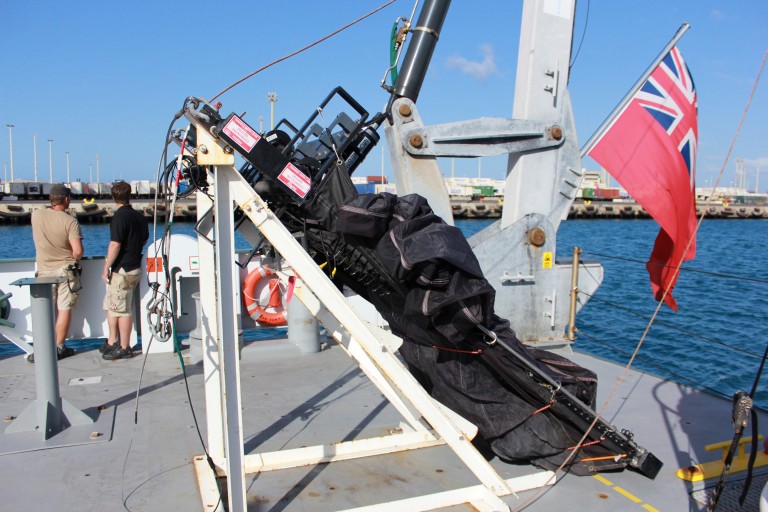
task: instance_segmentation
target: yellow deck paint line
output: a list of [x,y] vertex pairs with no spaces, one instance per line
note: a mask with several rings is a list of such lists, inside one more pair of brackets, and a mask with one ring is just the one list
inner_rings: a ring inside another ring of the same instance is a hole
[[[638,504],[643,503],[643,500],[641,499],[619,486],[614,486],[613,482],[609,480],[598,474],[594,474],[593,478],[610,487],[619,494],[633,502]],[[659,510],[652,506],[646,503],[642,504],[642,508],[649,512],[660,512]]]
[[643,500],[635,496],[624,489],[618,486],[614,486],[613,489],[620,494],[630,500],[636,503],[641,503]]
[[598,474],[596,474],[592,477],[604,484],[610,486],[614,485],[613,484],[611,481],[605,478]]

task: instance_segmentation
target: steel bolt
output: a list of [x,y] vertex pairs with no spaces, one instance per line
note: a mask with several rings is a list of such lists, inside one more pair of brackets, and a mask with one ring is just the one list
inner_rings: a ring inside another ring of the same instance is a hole
[[410,117],[412,113],[411,107],[409,105],[405,104],[401,104],[399,107],[398,111],[401,117]]
[[563,135],[562,130],[559,126],[553,126],[550,131],[550,132],[552,139],[556,140],[560,140],[561,139]]
[[200,145],[199,147],[199,151],[204,154],[207,154],[208,152],[208,150],[207,146],[203,145]]
[[529,231],[528,235],[529,241],[533,246],[539,247],[543,246],[546,241],[546,235],[543,229],[539,228],[540,227],[536,227]]
[[420,148],[423,146],[424,142],[422,136],[418,134],[413,134],[409,139],[409,143],[415,148]]

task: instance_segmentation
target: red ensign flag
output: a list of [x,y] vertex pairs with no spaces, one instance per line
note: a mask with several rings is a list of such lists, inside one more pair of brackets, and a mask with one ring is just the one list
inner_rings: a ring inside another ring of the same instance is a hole
[[678,49],[674,47],[666,56],[599,139],[588,154],[608,171],[626,190],[661,226],[647,266],[654,295],[659,301],[665,289],[669,290],[665,303],[676,312],[678,306],[671,293],[677,279],[676,267],[695,256],[695,230],[697,222],[695,203],[695,163],[698,133],[696,91],[689,71]]

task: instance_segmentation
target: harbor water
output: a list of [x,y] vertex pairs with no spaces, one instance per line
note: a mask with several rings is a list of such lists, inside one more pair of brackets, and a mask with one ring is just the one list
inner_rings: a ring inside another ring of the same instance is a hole
[[[768,316],[768,220],[706,220],[701,227],[697,241],[697,258],[686,264],[674,292],[680,310],[676,313],[663,306],[649,331],[633,363],[634,367],[726,397],[741,389],[750,391],[768,340],[766,325]],[[606,270],[603,284],[577,318],[578,335],[574,348],[626,365],[639,342],[657,305],[651,294],[645,262],[650,254],[659,226],[652,220],[593,220],[568,220],[562,224],[558,236],[558,258],[570,258],[574,245],[582,248],[582,259],[599,260]],[[31,226],[0,226],[0,259],[35,257]],[[109,242],[109,225],[82,225],[86,256],[104,256]],[[457,220],[457,224],[468,237],[494,221],[486,220]],[[754,401],[760,407],[768,410],[768,377],[763,377]],[[174,225],[174,232],[195,236],[192,222]],[[245,240],[236,234],[236,245],[242,249],[248,248]]]

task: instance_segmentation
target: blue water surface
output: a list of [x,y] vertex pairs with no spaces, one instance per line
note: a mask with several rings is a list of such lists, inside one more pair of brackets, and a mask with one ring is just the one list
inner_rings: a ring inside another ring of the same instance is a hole
[[[632,366],[728,397],[738,389],[750,390],[767,344],[766,323],[768,316],[768,277],[766,273],[768,254],[768,220],[708,220],[702,224],[697,241],[697,256],[681,274],[674,294],[680,308],[676,313],[663,306]],[[657,305],[652,296],[644,264],[650,254],[659,226],[652,220],[614,220],[592,219],[565,221],[559,230],[557,256],[570,258],[574,244],[583,250],[582,258],[600,261],[606,270],[603,284],[576,319],[580,333],[575,348],[625,365],[641,338]],[[0,226],[0,259],[35,257],[30,226]],[[104,256],[109,240],[109,225],[83,225],[85,256]],[[459,220],[456,224],[469,236],[490,224],[491,220]],[[755,402],[768,409],[768,378],[763,378]],[[174,225],[174,232],[195,236],[192,223]],[[240,235],[236,233],[236,246],[244,250],[249,246]]]

